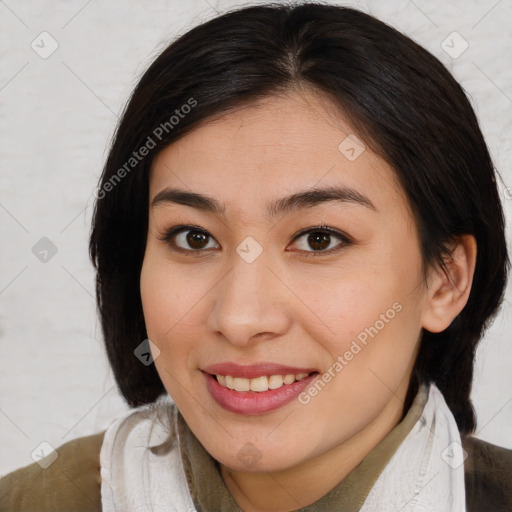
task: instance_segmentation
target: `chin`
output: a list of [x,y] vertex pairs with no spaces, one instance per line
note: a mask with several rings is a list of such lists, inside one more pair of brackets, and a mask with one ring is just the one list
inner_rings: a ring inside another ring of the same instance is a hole
[[260,452],[246,446],[238,453],[233,454],[229,457],[223,454],[222,460],[216,459],[223,465],[233,471],[251,473],[272,473],[286,470],[299,464],[301,460],[294,457],[293,459],[281,458],[274,450],[267,453]]

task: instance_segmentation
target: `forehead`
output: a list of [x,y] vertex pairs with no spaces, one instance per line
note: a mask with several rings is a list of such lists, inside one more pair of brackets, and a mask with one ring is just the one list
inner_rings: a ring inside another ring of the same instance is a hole
[[177,187],[207,194],[217,198],[234,211],[247,211],[253,205],[256,209],[264,198],[276,198],[314,187],[345,186],[369,195],[377,208],[385,206],[386,202],[404,201],[393,169],[358,137],[338,109],[326,99],[312,94],[292,94],[273,96],[204,123],[160,152],[154,160],[150,177],[150,194],[152,198],[165,187]]

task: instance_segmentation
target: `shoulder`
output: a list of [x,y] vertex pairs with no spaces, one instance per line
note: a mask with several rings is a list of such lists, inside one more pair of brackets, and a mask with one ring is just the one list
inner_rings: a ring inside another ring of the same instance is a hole
[[[45,470],[40,463],[46,460],[23,467],[8,474],[0,480],[0,512],[7,511],[58,511],[71,510],[79,512],[101,511],[101,503],[100,452],[105,432],[75,439],[57,448],[57,458]],[[47,463],[51,460],[47,457]]]
[[489,512],[503,512],[512,510],[512,450],[489,443],[471,436],[463,436],[462,441],[463,447],[467,453],[467,458],[464,464],[467,510],[469,512],[478,512],[482,510]]

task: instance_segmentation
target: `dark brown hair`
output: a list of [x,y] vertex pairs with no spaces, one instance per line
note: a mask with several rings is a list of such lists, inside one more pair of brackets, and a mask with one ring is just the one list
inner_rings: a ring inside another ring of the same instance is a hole
[[475,417],[470,398],[475,347],[502,300],[509,265],[504,234],[504,221],[493,165],[472,107],[458,83],[435,57],[395,29],[369,15],[350,8],[312,3],[293,5],[273,4],[243,8],[220,16],[190,30],[167,47],[144,72],[123,112],[100,180],[90,239],[90,256],[97,271],[96,292],[103,333],[110,362],[123,397],[133,406],[152,402],[165,391],[154,365],[144,366],[134,355],[134,349],[147,337],[140,298],[139,281],[147,234],[149,169],[156,153],[206,120],[265,97],[294,89],[299,83],[327,96],[348,116],[357,134],[393,167],[413,212],[420,238],[425,268],[443,263],[450,241],[460,234],[474,234],[479,248],[472,290],[466,307],[445,331],[437,334],[424,331],[405,406],[406,411],[421,382],[434,382],[440,388],[463,434],[474,431]]

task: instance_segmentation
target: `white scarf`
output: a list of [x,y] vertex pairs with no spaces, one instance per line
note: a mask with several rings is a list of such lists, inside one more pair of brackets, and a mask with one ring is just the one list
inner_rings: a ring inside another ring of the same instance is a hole
[[[181,460],[177,424],[177,409],[168,396],[151,406],[144,406],[130,411],[110,425],[106,432],[100,454],[102,507],[104,512],[196,512],[188,487]],[[423,413],[390,460],[371,489],[360,512],[465,512],[464,459],[460,436],[455,420],[440,391],[435,385],[431,385]],[[169,441],[169,432],[173,433],[174,441],[165,453],[154,448]]]

